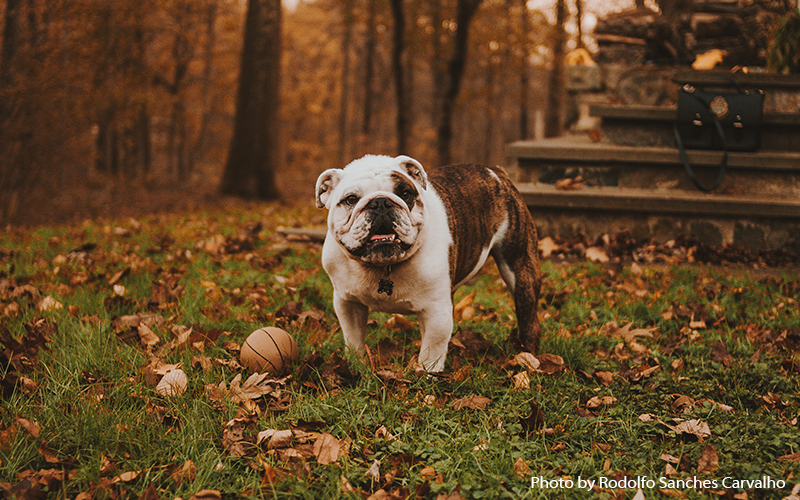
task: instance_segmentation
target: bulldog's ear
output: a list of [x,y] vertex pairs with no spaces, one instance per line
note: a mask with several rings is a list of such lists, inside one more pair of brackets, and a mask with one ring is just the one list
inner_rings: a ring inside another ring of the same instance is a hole
[[340,180],[342,173],[342,169],[333,168],[325,171],[319,176],[316,182],[316,204],[317,208],[323,208],[327,206],[331,193]]
[[423,189],[427,189],[427,175],[421,163],[414,159],[407,156],[399,156],[395,158],[411,178],[418,182]]

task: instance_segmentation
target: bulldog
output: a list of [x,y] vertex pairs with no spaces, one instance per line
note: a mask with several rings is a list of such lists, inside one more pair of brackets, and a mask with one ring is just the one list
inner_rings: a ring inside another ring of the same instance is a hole
[[421,336],[419,363],[429,372],[442,372],[453,327],[453,294],[457,288],[478,274],[490,254],[493,258],[503,279],[514,297],[519,339],[525,349],[535,353],[539,344],[540,326],[536,310],[540,288],[537,234],[532,218],[519,193],[501,169],[476,165],[457,165],[441,167],[428,174],[419,162],[407,156],[395,157],[368,155],[342,168],[329,169],[321,174],[316,183],[316,205],[328,209],[327,232],[322,251],[322,265],[332,280],[334,308],[342,329],[346,346],[363,355],[369,310],[417,315]]

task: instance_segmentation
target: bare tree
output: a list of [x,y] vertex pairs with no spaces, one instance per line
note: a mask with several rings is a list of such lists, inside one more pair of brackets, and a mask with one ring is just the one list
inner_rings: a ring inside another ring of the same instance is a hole
[[220,188],[223,193],[250,198],[265,199],[274,199],[279,197],[275,180],[277,170],[281,157],[279,145],[279,96],[281,40],[281,0],[249,0],[247,9],[234,128],[228,159]]
[[397,113],[396,119],[397,137],[397,151],[401,154],[407,154],[410,117],[410,104],[407,99],[405,84],[407,66],[405,62],[406,57],[405,34],[405,17],[402,0],[390,0],[392,15],[394,20],[393,35],[392,64],[395,86]]
[[469,32],[469,25],[477,12],[482,0],[458,0],[456,11],[456,19],[457,27],[454,37],[452,50],[445,75],[444,90],[439,106],[436,140],[437,161],[439,165],[444,165],[452,162],[453,116],[456,102],[465,70],[467,59]]
[[565,63],[566,37],[565,27],[567,11],[566,0],[556,0],[556,23],[554,27],[553,46],[553,61],[549,81],[549,97],[545,119],[545,136],[552,137],[560,135],[563,130],[563,121],[565,94],[564,86],[565,80]]

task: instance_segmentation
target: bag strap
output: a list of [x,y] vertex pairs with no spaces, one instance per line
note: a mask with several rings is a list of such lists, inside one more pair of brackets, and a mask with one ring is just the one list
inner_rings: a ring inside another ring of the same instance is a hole
[[[717,190],[721,185],[724,176],[726,172],[728,154],[724,131],[719,121],[712,113],[712,120],[715,126],[718,136],[720,137],[723,148],[723,155],[718,176],[714,185],[712,188],[707,188],[701,184],[697,178],[691,165],[688,159],[678,127],[677,122],[674,125],[674,133],[676,142],[682,162],[689,177],[697,188],[704,192],[711,192]],[[709,105],[694,94],[689,94],[707,107]]]

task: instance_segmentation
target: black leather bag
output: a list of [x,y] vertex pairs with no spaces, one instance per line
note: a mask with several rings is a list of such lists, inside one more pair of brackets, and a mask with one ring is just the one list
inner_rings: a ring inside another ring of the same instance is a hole
[[[716,92],[703,90],[685,84],[679,91],[678,104],[674,129],[676,143],[688,175],[695,185],[700,189],[707,192],[715,190],[720,186],[726,170],[728,151],[755,151],[760,148],[763,116],[763,104],[764,94],[761,90],[751,91],[737,90],[733,92]],[[717,180],[714,186],[709,189],[699,183],[687,158],[685,149],[722,150],[723,156]]]

